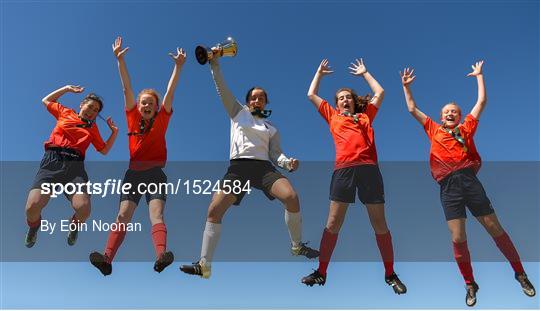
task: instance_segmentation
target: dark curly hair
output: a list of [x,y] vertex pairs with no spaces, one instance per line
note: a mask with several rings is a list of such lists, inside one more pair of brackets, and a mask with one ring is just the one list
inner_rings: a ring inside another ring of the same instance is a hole
[[338,94],[341,92],[345,91],[349,92],[352,96],[354,104],[354,113],[364,113],[372,97],[369,93],[364,96],[359,96],[353,89],[349,88],[341,88],[335,92],[335,103],[337,106],[338,98]]

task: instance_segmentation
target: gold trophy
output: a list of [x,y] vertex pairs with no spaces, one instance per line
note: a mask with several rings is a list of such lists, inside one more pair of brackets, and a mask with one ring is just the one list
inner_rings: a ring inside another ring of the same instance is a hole
[[195,55],[198,62],[202,65],[206,64],[210,60],[217,57],[221,57],[225,56],[234,57],[237,53],[237,43],[232,37],[228,37],[224,42],[218,44],[212,48],[208,48],[204,46],[197,46],[195,51]]

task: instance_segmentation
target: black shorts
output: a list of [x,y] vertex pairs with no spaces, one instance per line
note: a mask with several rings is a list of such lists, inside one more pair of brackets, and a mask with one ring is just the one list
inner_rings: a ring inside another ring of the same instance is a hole
[[[165,183],[167,183],[167,176],[160,167],[156,167],[146,170],[140,171],[129,169],[126,172],[122,183],[125,184],[130,183],[131,187],[127,194],[121,194],[120,198],[120,202],[128,200],[138,204],[144,192],[147,203],[154,199],[158,199],[166,201],[166,190]],[[139,187],[140,184],[144,184],[144,186]],[[149,187],[150,183],[153,185]]]
[[[78,151],[67,148],[53,147],[46,150],[41,162],[40,167],[34,179],[31,189],[42,189],[42,183],[56,183],[64,185],[70,183],[75,185],[87,183],[88,181],[88,176],[85,170],[84,163],[84,157],[80,155]],[[87,187],[82,187],[81,190],[85,191]],[[69,195],[65,194],[68,199],[69,199]]]
[[330,186],[330,200],[348,203],[355,203],[355,194],[357,191],[360,201],[364,204],[378,204],[385,203],[384,194],[384,186],[382,177],[378,165],[360,165],[356,166],[350,167],[335,170],[333,174]]
[[447,221],[453,219],[466,218],[466,211],[465,207],[468,207],[473,216],[477,217],[492,214],[494,210],[488,197],[481,183],[478,179],[474,171],[470,168],[465,168],[452,173],[440,182],[440,197],[445,216]]
[[[235,180],[239,180],[241,184],[240,189],[245,190],[245,185],[249,180],[249,188],[255,188],[263,191],[266,196],[271,200],[275,199],[271,194],[270,190],[275,181],[281,178],[285,178],[269,161],[249,159],[235,159],[230,161],[230,165],[228,168],[227,172],[222,179],[222,182],[229,179],[229,185],[233,184]],[[239,205],[247,191],[240,191],[240,193],[233,193],[236,197],[235,205]]]

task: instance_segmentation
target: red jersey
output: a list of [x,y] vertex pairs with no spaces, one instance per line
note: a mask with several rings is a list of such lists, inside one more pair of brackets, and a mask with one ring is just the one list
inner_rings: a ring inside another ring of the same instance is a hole
[[48,140],[44,144],[45,149],[54,146],[73,149],[79,152],[81,156],[85,157],[85,153],[91,142],[97,151],[101,150],[106,146],[100,134],[96,124],[92,123],[90,127],[81,127],[87,124],[85,123],[74,110],[66,107],[57,102],[50,102],[47,106],[47,110],[58,120]]
[[465,143],[466,148],[440,125],[428,117],[424,125],[424,129],[431,142],[430,155],[430,167],[433,178],[439,182],[451,173],[464,168],[472,168],[477,173],[481,165],[481,159],[475,146],[473,138],[478,125],[478,120],[469,114],[462,124],[458,125],[459,131]]
[[376,106],[368,104],[365,113],[356,114],[357,118],[356,122],[354,117],[341,114],[326,101],[323,100],[318,110],[322,117],[326,120],[330,127],[330,131],[333,137],[336,150],[335,169],[367,164],[377,164],[377,155],[372,124],[378,110]]
[[129,138],[130,160],[129,168],[135,170],[146,170],[155,167],[164,167],[167,159],[167,152],[165,136],[172,111],[169,113],[166,112],[164,107],[162,106],[152,121],[146,120],[144,125],[145,129],[141,135],[141,124],[142,116],[136,107],[126,111],[126,115],[128,128]]

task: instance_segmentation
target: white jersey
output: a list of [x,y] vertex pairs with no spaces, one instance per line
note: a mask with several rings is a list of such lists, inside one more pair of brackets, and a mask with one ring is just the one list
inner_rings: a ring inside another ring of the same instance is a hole
[[217,91],[224,105],[231,120],[230,143],[230,159],[239,159],[243,158],[270,161],[283,169],[290,170],[291,159],[284,155],[281,149],[279,133],[275,127],[269,122],[262,118],[253,116],[247,106],[240,104],[232,94],[225,84],[218,65],[214,62],[211,62],[212,74],[216,85]]

